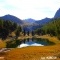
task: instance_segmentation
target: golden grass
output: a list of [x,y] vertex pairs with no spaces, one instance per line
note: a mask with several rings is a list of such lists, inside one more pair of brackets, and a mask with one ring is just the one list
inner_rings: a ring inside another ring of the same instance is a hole
[[0,39],[0,48],[4,48],[6,46],[5,42]]
[[[7,52],[2,55],[0,53],[0,56],[4,56],[5,58],[5,60],[41,60],[41,56],[42,57],[54,56],[58,58],[54,60],[59,60],[60,60],[60,41],[56,38],[58,37],[51,37],[47,35],[43,35],[45,36],[37,36],[37,38],[45,38],[49,39],[49,40],[54,42],[55,44],[56,42],[56,45],[48,46],[34,47],[32,47],[20,48],[21,49],[17,48],[10,50],[12,51]],[[45,60],[47,60],[46,58]],[[51,59],[53,60],[55,59]]]
[[41,59],[41,57],[54,56],[58,57],[59,53],[60,55],[60,49],[59,48],[60,44],[57,48],[57,46],[52,46],[40,47],[30,47],[18,49],[19,48],[14,49],[9,52],[6,53],[8,54],[4,57],[8,60],[29,60],[36,59],[34,60]]

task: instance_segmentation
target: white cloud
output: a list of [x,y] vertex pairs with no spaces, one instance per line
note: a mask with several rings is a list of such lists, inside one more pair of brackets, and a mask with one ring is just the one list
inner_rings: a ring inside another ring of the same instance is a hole
[[53,17],[58,8],[60,8],[60,0],[0,0],[0,17],[2,15],[9,14],[14,15],[22,19],[29,18],[37,19],[41,19],[47,17],[51,17],[49,18]]

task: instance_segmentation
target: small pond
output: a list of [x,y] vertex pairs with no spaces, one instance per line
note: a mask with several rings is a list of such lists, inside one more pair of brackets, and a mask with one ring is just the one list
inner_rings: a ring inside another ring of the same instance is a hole
[[17,48],[20,48],[30,46],[45,46],[52,45],[56,44],[52,42],[47,39],[37,38],[26,38],[28,39],[20,40],[20,43]]

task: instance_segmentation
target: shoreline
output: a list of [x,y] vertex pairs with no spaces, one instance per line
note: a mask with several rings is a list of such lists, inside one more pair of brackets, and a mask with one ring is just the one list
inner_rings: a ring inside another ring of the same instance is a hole
[[[50,46],[40,46],[36,47],[38,46],[33,46],[21,48],[15,48],[7,52],[3,53],[3,55],[0,54],[0,56],[2,56],[6,58],[4,59],[11,60],[33,60],[33,59],[37,60],[38,58],[38,60],[42,58],[40,57],[43,57],[54,56],[58,58],[55,60],[60,60],[59,56],[60,58],[60,51],[59,46],[60,48],[60,41],[56,38],[58,37],[51,37],[47,35],[43,35],[45,36],[39,36],[36,38],[46,38],[50,40],[51,41],[52,41],[56,43],[56,45]],[[54,60],[53,58],[52,60]]]

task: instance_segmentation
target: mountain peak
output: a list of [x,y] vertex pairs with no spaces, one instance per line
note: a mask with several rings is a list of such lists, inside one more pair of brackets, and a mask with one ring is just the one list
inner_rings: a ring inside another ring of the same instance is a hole
[[14,15],[6,14],[8,15],[3,15],[6,16],[12,16]]
[[23,24],[23,21],[15,16],[8,14],[6,15],[5,15],[1,17],[0,18],[2,18],[4,20],[9,20],[16,23],[20,25],[21,24]]
[[8,15],[4,15],[7,16],[12,16],[10,14],[6,14]]
[[29,18],[27,19],[31,19],[33,18]]
[[8,14],[3,17],[14,17],[20,19],[18,17]]
[[25,19],[24,22],[31,23],[35,22],[35,20],[31,18],[27,18],[29,19]]
[[55,14],[54,18],[60,18],[60,7]]

